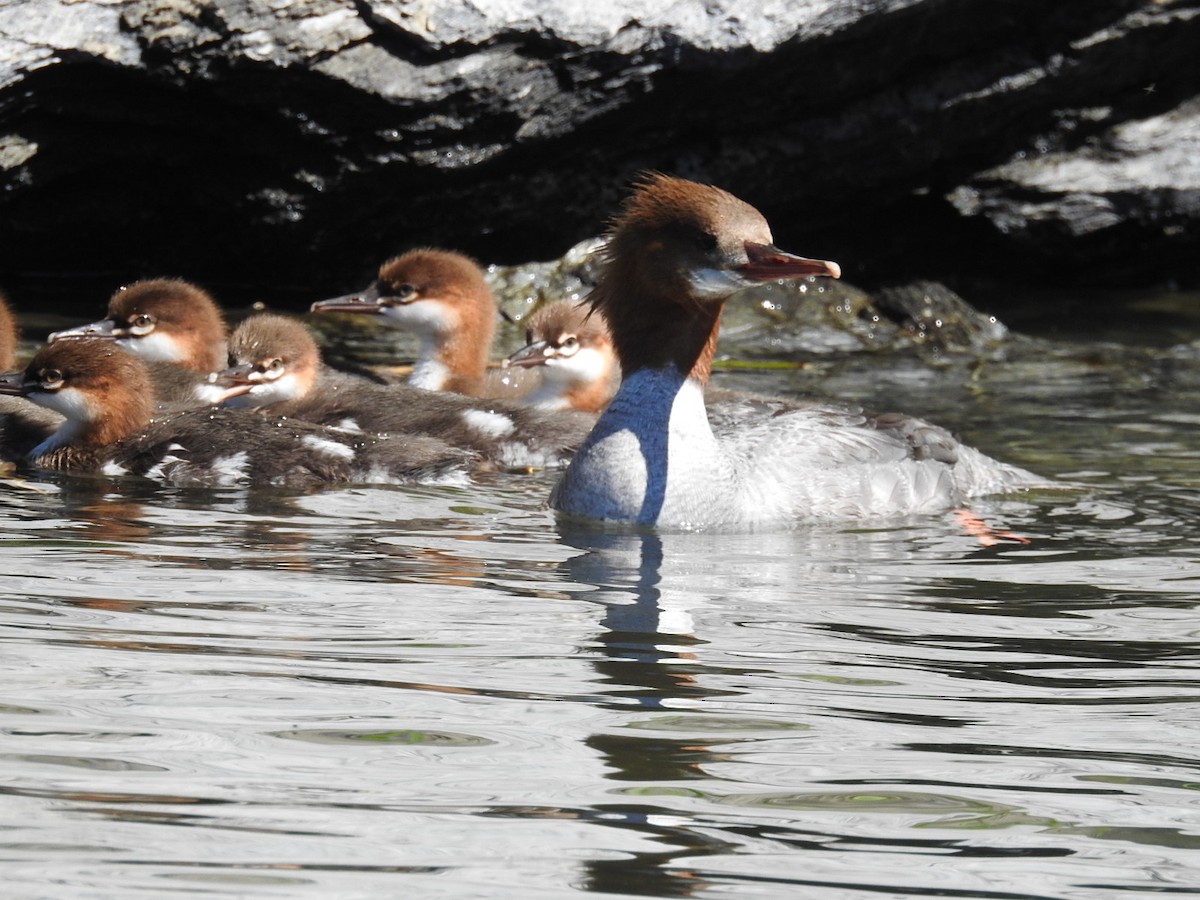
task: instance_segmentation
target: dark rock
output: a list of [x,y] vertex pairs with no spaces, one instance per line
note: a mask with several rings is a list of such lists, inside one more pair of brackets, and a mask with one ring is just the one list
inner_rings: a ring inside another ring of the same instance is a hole
[[868,285],[922,278],[1199,281],[1194,99],[1200,79],[1200,0],[981,0],[968,4],[935,0],[592,2],[577,0],[479,0],[469,3],[350,0],[27,0],[0,4],[0,278],[20,308],[39,298],[94,311],[117,283],[143,276],[175,275],[200,281],[231,304],[260,300],[296,308],[364,282],[381,259],[411,245],[436,244],[466,250],[489,264],[551,259],[602,229],[636,172],[651,167],[720,184],[764,210],[784,248],[840,261],[849,280]]
[[1149,272],[1161,257],[1185,257],[1196,249],[1196,222],[1200,220],[1200,98],[1194,98],[1163,115],[1120,124],[1070,150],[1049,151],[1031,156],[1023,153],[1008,163],[983,173],[952,193],[950,199],[965,216],[980,216],[1018,245],[1023,254],[1034,254],[1047,268],[1059,265],[1082,268],[1098,264],[1105,272],[1137,278]]

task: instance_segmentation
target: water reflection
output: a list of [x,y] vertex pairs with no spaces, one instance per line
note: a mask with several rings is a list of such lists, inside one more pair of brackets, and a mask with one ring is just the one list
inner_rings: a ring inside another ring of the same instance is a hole
[[[751,797],[686,787],[688,781],[712,782],[722,763],[734,762],[751,735],[803,734],[808,724],[771,717],[756,720],[710,711],[710,701],[747,695],[751,692],[715,686],[733,676],[747,682],[771,673],[766,667],[724,664],[718,670],[699,661],[692,649],[707,642],[697,631],[692,610],[707,607],[712,599],[706,588],[760,592],[822,590],[833,577],[858,590],[872,582],[870,575],[847,563],[872,545],[869,539],[831,527],[784,535],[720,536],[609,531],[560,522],[561,540],[583,551],[563,564],[570,580],[597,586],[591,598],[605,605],[595,670],[618,689],[607,693],[635,706],[640,714],[627,720],[622,729],[589,736],[587,744],[602,754],[611,779],[625,786],[618,792],[626,796],[698,798],[717,805],[792,805],[779,795]],[[702,875],[702,859],[738,852],[739,845],[761,839],[814,849],[844,840],[846,836],[791,828],[781,823],[750,827],[715,816],[684,816],[679,809],[651,802],[599,804],[599,823],[639,832],[668,849],[634,853],[631,859],[600,859],[587,862],[587,885],[592,891],[653,896],[693,896],[717,885]],[[806,801],[811,809],[837,808],[837,800],[812,794]],[[803,879],[761,877],[757,884],[804,884]]]
[[[664,539],[653,533],[619,533],[567,524],[559,530],[563,542],[582,551],[564,564],[564,575],[571,581],[597,587],[591,599],[604,605],[593,664],[603,683],[611,686],[604,694],[610,707],[657,711],[696,706],[700,699],[721,694],[698,679],[694,656],[688,649],[697,643],[687,593],[663,587]],[[713,886],[690,869],[676,864],[678,860],[707,852],[722,853],[734,849],[727,841],[705,837],[686,827],[667,809],[640,803],[604,803],[590,813],[597,824],[635,831],[670,849],[637,852],[621,859],[593,859],[584,861],[583,887],[593,892],[672,897],[691,897]],[[714,754],[708,743],[685,736],[631,734],[616,732],[590,735],[586,742],[604,761],[608,778],[624,783],[677,781],[706,777],[703,766]],[[628,724],[645,724],[637,718]]]
[[986,360],[973,376],[958,364],[856,368],[853,359],[779,373],[782,382],[829,376],[829,388],[966,426],[973,442],[1029,467],[1084,483],[1086,490],[979,502],[972,512],[989,527],[1028,539],[986,545],[951,516],[742,536],[612,532],[557,523],[543,505],[553,474],[491,480],[472,488],[179,491],[144,484],[60,478],[0,484],[0,672],[7,688],[0,715],[2,855],[13,892],[44,896],[50,871],[63,898],[195,891],[250,897],[532,895],[583,891],[648,896],[871,896],[1038,897],[1194,892],[1199,798],[1194,726],[1200,574],[1195,353],[1184,347],[1165,364],[1140,356],[1120,375],[1074,354],[1061,368],[1024,358]]
[[[686,897],[725,882],[887,891],[843,880],[724,873],[710,879],[703,860],[746,852],[747,841],[811,852],[874,853],[880,846],[934,858],[1067,858],[1077,851],[1038,840],[1005,846],[948,838],[866,840],[852,831],[805,828],[779,820],[755,825],[711,810],[719,807],[922,817],[926,828],[986,830],[1038,827],[1045,835],[1087,834],[1105,839],[1156,842],[1137,828],[1101,833],[1018,804],[970,799],[978,784],[928,777],[823,778],[819,782],[856,788],[741,793],[711,786],[723,770],[745,758],[758,723],[713,712],[723,704],[745,709],[755,690],[729,687],[779,675],[765,665],[714,666],[695,651],[708,643],[695,614],[711,614],[713,603],[735,601],[743,554],[758,561],[744,575],[756,603],[785,592],[791,605],[822,597],[829,606],[812,605],[788,626],[870,648],[870,669],[920,670],[922,679],[984,681],[987,697],[967,690],[935,702],[900,692],[891,707],[823,704],[821,714],[912,732],[994,725],[988,716],[939,714],[938,707],[987,710],[984,702],[1027,711],[1026,704],[1075,702],[1112,708],[1113,678],[1063,677],[1064,659],[1092,670],[1098,661],[1140,671],[1159,661],[1173,666],[1195,658],[1195,642],[1096,641],[1095,637],[1004,635],[895,626],[856,615],[853,621],[823,621],[840,602],[870,602],[877,592],[905,595],[930,617],[996,617],[1009,627],[1013,617],[1039,620],[1047,613],[1070,620],[1093,606],[1080,591],[1053,584],[1044,600],[1034,585],[1009,580],[994,567],[1030,558],[1054,563],[1059,579],[1079,561],[1050,550],[1052,534],[1040,534],[1031,546],[975,546],[941,532],[938,558],[988,572],[982,579],[935,579],[937,568],[921,564],[931,550],[927,522],[898,526],[879,542],[874,534],[824,529],[751,539],[607,532],[560,524],[563,541],[583,551],[562,565],[571,580],[596,586],[591,598],[605,605],[595,669],[618,690],[606,693],[633,704],[640,713],[625,724],[640,734],[617,731],[590,736],[588,746],[600,751],[621,794],[643,801],[598,805],[605,824],[642,833],[667,849],[635,853],[630,860],[596,859],[586,865],[591,891]],[[1144,688],[1161,688],[1163,703],[1194,703],[1191,678],[1129,678],[1119,680],[1124,705],[1154,702]],[[941,742],[897,743],[899,749],[949,759],[962,752],[1005,758],[1054,754],[1036,748]],[[1000,790],[1112,798],[1112,789],[1006,784]],[[1095,755],[1082,757],[1152,765],[1195,766],[1197,759]],[[1144,610],[1147,602],[1175,607],[1176,599],[1148,592],[1124,599]],[[887,687],[888,680],[827,676],[824,683]],[[1191,840],[1170,829],[1155,833],[1163,846],[1183,846]],[[805,732],[811,724],[774,717],[771,726]],[[1049,897],[1034,891],[999,891],[982,896]],[[1097,601],[1112,611],[1114,592],[1096,587]],[[702,802],[710,812],[683,814],[689,800]],[[1002,691],[1004,685],[1039,689],[1033,696]],[[936,890],[909,883],[906,896]],[[1091,699],[1069,697],[1103,689]],[[1181,566],[1195,578],[1194,562]],[[770,626],[760,619],[743,627]],[[735,615],[741,603],[724,608]]]

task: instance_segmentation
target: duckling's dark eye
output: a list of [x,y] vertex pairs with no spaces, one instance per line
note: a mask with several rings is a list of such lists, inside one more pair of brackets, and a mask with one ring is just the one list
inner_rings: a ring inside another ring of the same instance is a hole
[[706,232],[701,232],[696,237],[696,243],[700,250],[707,252],[715,250],[718,244],[718,239],[714,234]]
[[270,375],[277,376],[282,373],[285,367],[281,358],[275,358],[270,361],[265,368],[265,372]]
[[142,335],[149,334],[155,328],[155,320],[153,316],[144,313],[136,316],[130,321],[129,330],[136,335]]
[[411,283],[405,282],[398,283],[380,280],[376,285],[376,290],[381,303],[393,305],[406,303],[412,301],[417,293],[417,287]]
[[560,341],[560,347],[566,349],[573,349],[577,347],[579,342],[575,335],[565,335]]
[[42,388],[48,390],[55,390],[61,387],[64,381],[63,373],[59,369],[50,368],[39,371],[39,378]]

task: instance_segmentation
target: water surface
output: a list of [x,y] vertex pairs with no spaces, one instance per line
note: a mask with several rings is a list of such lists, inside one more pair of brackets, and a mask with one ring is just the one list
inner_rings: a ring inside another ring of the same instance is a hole
[[780,897],[1129,898],[1200,892],[1200,543],[1200,335],[1185,330],[1164,341],[1020,342],[980,357],[830,354],[799,368],[721,373],[721,384],[781,392],[821,392],[928,415],[994,454],[1083,488],[986,500],[961,514],[868,523],[814,524],[758,535],[635,534],[561,525],[543,507],[554,473],[492,477],[472,488],[356,488],[309,493],[268,490],[181,491],[122,481],[12,479],[0,486],[0,757],[0,853],[8,896],[69,898],[200,897],[561,897],[587,892],[627,896]]

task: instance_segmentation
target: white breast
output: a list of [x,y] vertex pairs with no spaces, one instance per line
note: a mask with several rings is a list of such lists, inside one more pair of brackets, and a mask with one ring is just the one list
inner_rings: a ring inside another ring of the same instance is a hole
[[671,369],[635,371],[625,382],[577,453],[551,499],[553,507],[573,516],[657,524],[675,528],[705,528],[730,516],[736,506],[734,473],[712,434],[704,411],[702,387]]

